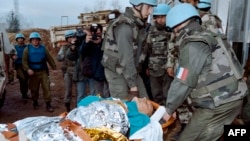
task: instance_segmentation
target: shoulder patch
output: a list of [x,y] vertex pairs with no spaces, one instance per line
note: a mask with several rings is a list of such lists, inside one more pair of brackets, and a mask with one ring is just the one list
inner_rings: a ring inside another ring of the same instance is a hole
[[177,69],[176,76],[178,79],[185,81],[188,75],[188,71],[189,72],[187,68],[184,68],[179,66]]

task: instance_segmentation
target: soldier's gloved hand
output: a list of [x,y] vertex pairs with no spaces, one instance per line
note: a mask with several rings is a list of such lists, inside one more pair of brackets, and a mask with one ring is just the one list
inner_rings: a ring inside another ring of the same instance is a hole
[[135,97],[139,97],[139,91],[129,91],[127,96],[127,100],[130,101]]

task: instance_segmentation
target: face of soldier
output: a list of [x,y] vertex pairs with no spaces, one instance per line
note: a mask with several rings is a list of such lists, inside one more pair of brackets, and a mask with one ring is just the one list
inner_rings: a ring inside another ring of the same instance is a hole
[[183,28],[184,30],[185,25],[186,27],[190,21],[191,20],[188,20],[184,22],[173,28],[173,31],[176,37],[180,36],[179,35],[179,33]]
[[24,39],[22,38],[18,38],[17,40],[17,44],[22,45],[24,44]]
[[76,40],[76,37],[74,36],[69,37],[67,38],[67,42],[70,43]]
[[134,97],[132,101],[135,101],[137,105],[137,107],[139,111],[140,112],[145,114],[151,116],[153,112],[153,107],[149,100],[148,101],[145,97],[143,98]]
[[160,15],[159,16],[155,16],[155,19],[154,19],[156,23],[160,25],[165,26],[166,22],[166,16]]
[[187,3],[192,4],[195,8],[197,4],[198,4],[199,0],[181,0],[182,3]]
[[34,39],[31,39],[31,44],[36,47],[39,46],[40,42],[40,39],[36,38],[32,38]]
[[153,6],[145,4],[142,4],[138,6],[135,8],[141,12],[139,14],[137,10],[136,12],[136,16],[140,18],[141,19],[147,19],[150,14],[152,13],[153,7]]

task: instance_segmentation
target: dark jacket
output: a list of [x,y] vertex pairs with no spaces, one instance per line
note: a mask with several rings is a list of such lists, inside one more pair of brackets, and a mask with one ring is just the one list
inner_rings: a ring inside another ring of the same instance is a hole
[[[82,46],[77,47],[74,51],[69,48],[67,51],[67,57],[69,60],[76,61],[76,63],[73,75],[73,80],[78,81],[80,81],[84,79],[85,78],[92,78],[98,81],[102,81],[105,80],[104,68],[103,67],[101,63],[103,52],[101,49],[101,43],[99,44],[94,44],[93,42],[87,43],[84,42],[80,45]],[[88,57],[91,61],[90,64],[91,66],[91,70],[93,74],[94,75],[88,76],[84,76],[82,72],[81,65],[82,61]]]
[[103,54],[103,50],[101,50],[102,42],[98,44],[96,44],[92,42],[87,46],[82,46],[81,50],[79,51],[83,53],[82,59],[86,58],[84,57],[89,57],[91,61],[91,66],[93,73],[94,74],[90,77],[98,81],[102,81],[105,80],[104,68],[101,63],[102,58]]

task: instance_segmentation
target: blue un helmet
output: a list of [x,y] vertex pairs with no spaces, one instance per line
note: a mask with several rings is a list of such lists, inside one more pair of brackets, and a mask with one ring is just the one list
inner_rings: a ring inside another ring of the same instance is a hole
[[65,38],[67,41],[67,38],[75,36],[75,31],[73,30],[67,30],[65,33]]
[[200,0],[198,4],[197,5],[198,8],[201,9],[207,8],[211,8],[211,0]]
[[29,37],[30,40],[35,38],[41,40],[40,34],[37,32],[32,32]]
[[167,15],[171,7],[167,4],[158,4],[156,8],[155,6],[153,10],[153,15],[157,15],[155,16],[160,15]]
[[129,2],[133,5],[147,4],[149,5],[156,6],[157,4],[157,0],[129,0]]
[[17,38],[21,38],[25,39],[24,35],[21,33],[19,33],[15,35],[15,40],[19,39]]
[[186,3],[181,3],[183,4],[179,4],[170,9],[170,12],[169,10],[168,15],[166,19],[166,23],[167,27],[170,27],[168,28],[172,29],[178,25],[193,17],[197,17],[200,20],[199,14],[195,7],[190,4]]

